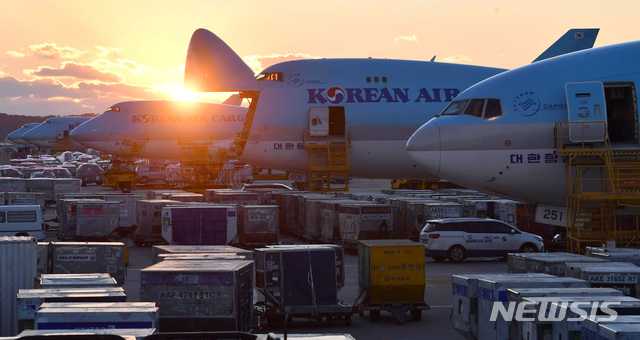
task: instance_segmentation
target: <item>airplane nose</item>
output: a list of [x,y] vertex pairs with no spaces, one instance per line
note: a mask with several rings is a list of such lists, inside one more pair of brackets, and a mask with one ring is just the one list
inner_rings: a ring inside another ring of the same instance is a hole
[[428,122],[428,123],[419,128],[410,138],[407,143],[406,149],[410,157],[424,170],[434,176],[438,176],[440,169],[441,144],[440,139],[440,129],[434,122]]
[[91,121],[87,121],[71,130],[69,134],[69,138],[76,142],[80,143],[88,141],[88,140],[91,135],[91,133],[93,125]]

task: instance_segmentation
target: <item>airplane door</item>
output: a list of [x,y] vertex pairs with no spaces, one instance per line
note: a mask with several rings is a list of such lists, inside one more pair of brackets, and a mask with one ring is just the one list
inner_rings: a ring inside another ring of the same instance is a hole
[[565,84],[568,113],[568,122],[578,124],[569,124],[569,138],[571,142],[594,142],[603,141],[605,136],[605,129],[607,120],[605,96],[603,82],[576,82]]
[[329,132],[329,107],[311,107],[309,110],[309,126],[310,136],[316,136],[320,137],[327,136]]

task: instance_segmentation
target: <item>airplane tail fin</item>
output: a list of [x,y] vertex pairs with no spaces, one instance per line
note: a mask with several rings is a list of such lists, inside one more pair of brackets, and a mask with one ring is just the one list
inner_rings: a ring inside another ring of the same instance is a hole
[[572,29],[568,31],[559,39],[539,56],[532,62],[540,61],[546,59],[560,55],[586,49],[593,47],[600,29]]
[[197,29],[193,34],[189,44],[185,66],[184,86],[192,90],[200,92],[228,92],[258,90],[259,88],[253,72],[245,62],[223,41],[217,36],[211,32],[205,29]]

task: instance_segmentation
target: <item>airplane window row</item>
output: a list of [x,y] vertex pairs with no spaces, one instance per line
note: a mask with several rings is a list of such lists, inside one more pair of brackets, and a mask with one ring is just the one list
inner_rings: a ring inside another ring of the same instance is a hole
[[258,75],[256,78],[257,81],[261,81],[265,80],[272,81],[283,81],[283,76],[282,72],[266,72]]
[[[385,83],[387,82],[387,77],[385,76],[381,77],[373,77],[373,82],[377,83],[380,82],[380,78],[382,82]],[[372,81],[372,77],[366,77],[366,81],[367,83],[371,83]]]
[[501,103],[499,99],[487,98],[476,98],[472,99],[468,99],[455,101],[451,102],[441,114],[442,115],[457,115],[464,114],[486,119],[497,117],[502,115]]

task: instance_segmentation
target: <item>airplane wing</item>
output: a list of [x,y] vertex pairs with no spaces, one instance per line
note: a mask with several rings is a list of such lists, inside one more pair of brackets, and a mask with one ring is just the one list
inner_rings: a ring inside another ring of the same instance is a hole
[[231,94],[222,104],[241,106],[242,104],[242,99],[239,94]]
[[600,29],[572,29],[568,31],[559,39],[539,56],[532,62],[535,62],[568,53],[587,49],[593,47]]
[[253,72],[245,62],[223,41],[213,33],[205,29],[197,29],[193,34],[189,44],[185,66],[184,87],[199,92],[228,92],[258,90],[259,88]]

